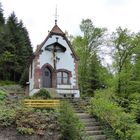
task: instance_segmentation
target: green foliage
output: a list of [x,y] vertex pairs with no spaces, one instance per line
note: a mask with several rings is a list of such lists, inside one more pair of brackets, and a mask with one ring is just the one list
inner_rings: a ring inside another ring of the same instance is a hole
[[[30,41],[27,30],[24,26],[22,21],[18,21],[17,17],[16,17],[15,13],[12,13],[8,18],[6,24],[4,21],[1,29],[0,27],[0,72],[0,79],[3,80],[13,81],[17,82],[21,79],[22,83],[24,82],[23,78],[22,74],[24,71],[29,62],[29,58],[31,57],[32,53],[32,49]],[[0,21],[1,19],[1,6],[0,8]],[[25,84],[28,81],[25,81],[24,83]],[[1,23],[0,26],[1,28]],[[21,77],[22,75],[22,80]]]
[[129,104],[128,109],[129,107],[130,112],[134,114],[138,123],[140,123],[140,93],[134,93],[130,95],[128,99],[129,99]]
[[116,72],[117,77],[116,88],[117,93],[121,95],[122,94],[124,95],[129,93],[127,92],[129,92],[127,87],[131,84],[130,83],[132,76],[132,63],[131,63],[134,50],[135,46],[132,45],[133,37],[134,35],[126,29],[122,29],[121,27],[117,28],[115,33],[112,34],[112,38],[113,38],[112,42],[115,49],[114,49],[115,51],[113,55],[114,60],[114,64]]
[[[57,132],[59,128],[57,118],[58,114],[54,110],[50,110],[42,109],[44,110],[38,109],[36,110],[32,108],[28,107],[25,106],[22,101],[18,102],[16,100],[16,102],[10,99],[8,95],[5,100],[3,100],[7,94],[5,92],[1,91],[0,92],[0,127],[7,127],[11,126],[16,128],[19,133],[23,134],[27,134],[31,135],[32,134],[45,135],[45,133],[51,133],[52,131]],[[2,98],[2,102],[1,100]]]
[[0,126],[5,126],[6,127],[12,125],[15,121],[15,110],[11,108],[8,108],[3,105],[1,105],[0,108]]
[[60,107],[60,114],[58,119],[59,121],[60,130],[61,134],[61,140],[80,140],[82,136],[83,127],[80,121],[79,122],[79,118],[76,116],[75,115],[72,109],[68,103],[64,102],[63,102]]
[[119,95],[120,96],[126,97],[130,95],[129,94],[137,92],[140,92],[140,75],[139,71],[140,65],[139,57],[140,51],[140,41],[139,43],[140,37],[140,33],[134,34],[136,33],[132,33],[127,29],[123,29],[120,27],[118,28],[117,28],[115,33],[113,33],[111,37],[113,38],[112,41],[114,48],[113,58],[114,60],[115,75],[116,81],[115,85],[116,91]]
[[140,140],[140,129],[138,131],[137,130],[133,136],[132,134],[132,140]]
[[0,100],[4,100],[6,98],[7,94],[7,93],[1,90],[0,91]]
[[0,81],[0,86],[11,85],[15,85],[16,83],[14,81],[10,81],[6,80],[4,81]]
[[34,93],[33,99],[34,97],[37,98],[46,99],[50,99],[51,97],[50,93],[48,93],[50,92],[46,90],[48,89],[40,89],[35,95]]
[[101,46],[105,40],[103,38],[106,30],[103,28],[101,28],[95,27],[90,19],[85,19],[87,20],[82,20],[81,25],[80,23],[80,28],[84,35],[82,38],[82,36],[78,36],[73,39],[73,43],[72,43],[75,48],[76,52],[80,58],[80,60],[78,64],[78,72],[80,89],[81,93],[86,94],[91,96],[93,96],[89,94],[93,93],[96,89],[99,89],[104,87],[107,85],[106,78],[109,77],[109,73],[106,68],[102,66],[98,53],[99,53],[100,44]]
[[40,118],[34,115],[33,110],[34,109],[29,108],[25,108],[24,106],[22,107],[16,111],[16,121],[17,131],[21,133],[22,134],[33,134],[35,130],[34,131],[35,127],[36,125],[36,128],[38,124],[39,125]]
[[35,133],[36,134],[40,135],[44,135],[46,130],[49,131],[53,131],[58,129],[57,116],[56,117],[55,112],[49,112],[46,110],[35,110],[31,108],[27,108],[23,106],[22,106],[17,110],[16,111],[16,123],[15,121],[16,125],[17,131],[21,133],[22,134],[28,134],[30,135]]
[[1,3],[0,4],[0,26],[3,25],[4,25],[5,21],[3,14],[3,11]]
[[34,134],[34,132],[33,128],[20,127],[18,127],[17,130],[19,133],[24,134],[30,134],[28,135]]
[[119,107],[116,103],[112,101],[112,95],[111,91],[107,90],[105,91],[100,91],[96,92],[95,97],[91,99],[91,113],[97,115],[101,120],[106,122],[113,128],[115,132],[119,137],[122,140],[131,139],[132,134],[134,134],[135,130],[135,125],[136,123],[133,115],[129,113],[127,113],[122,109],[124,108]]

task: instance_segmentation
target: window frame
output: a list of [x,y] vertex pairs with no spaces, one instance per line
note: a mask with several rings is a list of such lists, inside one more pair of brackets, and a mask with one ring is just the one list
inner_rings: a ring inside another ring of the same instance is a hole
[[[57,85],[70,85],[70,82],[71,72],[66,70],[60,70],[58,71],[57,72],[56,78],[57,80]],[[61,73],[61,76],[58,77],[58,73]],[[58,83],[58,79],[59,77],[61,82]],[[67,82],[64,81],[64,77],[65,79],[66,78]],[[67,74],[67,76],[65,77],[64,74]]]

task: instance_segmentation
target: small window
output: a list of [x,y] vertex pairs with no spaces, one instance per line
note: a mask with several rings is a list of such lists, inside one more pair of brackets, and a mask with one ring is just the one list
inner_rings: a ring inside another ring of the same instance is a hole
[[45,68],[44,72],[44,76],[49,77],[50,77],[50,72],[48,68]]
[[57,75],[57,84],[69,84],[69,76],[67,72],[58,72]]
[[45,76],[49,76],[49,72],[47,71],[45,71]]
[[62,73],[60,72],[58,72],[57,75],[57,83],[59,84],[63,83],[61,82],[62,80],[62,75],[61,77]]

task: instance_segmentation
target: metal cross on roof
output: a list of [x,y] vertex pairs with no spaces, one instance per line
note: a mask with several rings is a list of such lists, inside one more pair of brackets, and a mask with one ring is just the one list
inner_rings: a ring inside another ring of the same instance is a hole
[[55,15],[55,25],[57,25],[57,20],[59,15],[57,13],[57,6],[56,4]]

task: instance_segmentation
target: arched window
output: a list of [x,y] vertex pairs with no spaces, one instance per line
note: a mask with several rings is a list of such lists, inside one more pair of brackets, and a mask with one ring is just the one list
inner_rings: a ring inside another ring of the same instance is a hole
[[69,74],[67,72],[61,71],[59,72],[57,72],[57,84],[69,84],[70,83],[69,80]]

